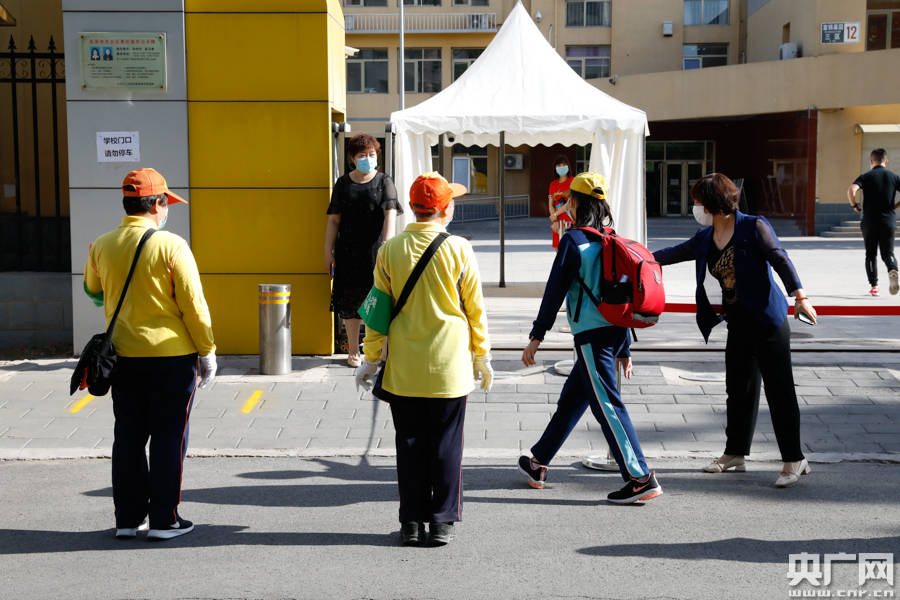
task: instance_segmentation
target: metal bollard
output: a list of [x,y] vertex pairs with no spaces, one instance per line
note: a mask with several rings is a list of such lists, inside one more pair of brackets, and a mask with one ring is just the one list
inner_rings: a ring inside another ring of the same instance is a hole
[[291,284],[259,284],[259,333],[260,355],[260,372],[264,375],[283,375],[291,372]]

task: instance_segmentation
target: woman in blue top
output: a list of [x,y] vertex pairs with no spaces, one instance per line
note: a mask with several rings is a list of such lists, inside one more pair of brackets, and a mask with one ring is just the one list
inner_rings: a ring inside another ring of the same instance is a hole
[[[747,215],[738,211],[739,192],[731,180],[720,174],[709,174],[698,180],[690,190],[695,218],[704,227],[686,242],[654,252],[655,259],[662,265],[696,260],[696,321],[706,341],[713,327],[724,318],[728,328],[725,356],[727,405],[726,444],[724,454],[703,469],[707,472],[745,471],[744,457],[749,454],[757,417],[761,380],[764,385],[777,441],[784,465],[775,483],[776,487],[790,487],[811,470],[801,450],[799,412],[791,366],[790,331],[787,319],[787,302],[772,277],[772,267],[777,272],[787,292],[795,298],[795,318],[803,313],[815,324],[817,314],[803,291],[797,272],[766,218]],[[703,287],[707,270],[719,282],[722,293],[722,315],[714,310]]]
[[[556,411],[538,442],[531,449],[531,456],[521,456],[517,467],[532,487],[540,489],[544,487],[549,464],[589,406],[598,421],[626,484],[623,488],[606,496],[611,503],[622,504],[647,501],[662,494],[662,489],[653,472],[648,469],[636,433],[620,396],[616,380],[616,370],[621,364],[626,378],[631,376],[630,340],[628,330],[610,324],[600,313],[583,291],[579,279],[598,293],[602,260],[602,244],[579,229],[570,229],[561,239],[545,290],[541,306],[522,359],[526,366],[535,364],[535,354],[547,331],[552,327],[564,297],[567,303],[567,313],[576,348],[577,360],[561,392]],[[606,185],[602,175],[582,172],[571,181],[568,210],[577,227],[600,228],[613,225],[606,199]]]

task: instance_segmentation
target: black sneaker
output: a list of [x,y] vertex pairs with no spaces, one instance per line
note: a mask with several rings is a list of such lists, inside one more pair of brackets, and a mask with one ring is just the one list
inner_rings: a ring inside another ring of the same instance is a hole
[[430,544],[434,546],[443,546],[449,543],[453,539],[454,523],[436,523],[432,522],[429,527],[430,537]]
[[632,478],[623,488],[618,491],[611,493],[607,496],[608,501],[617,504],[626,504],[646,501],[661,495],[663,491],[656,478],[654,472],[652,472],[641,478]]
[[178,518],[180,519],[173,524],[163,529],[150,529],[146,537],[150,540],[162,540],[169,539],[183,535],[193,531],[194,527],[192,522]]
[[422,522],[404,522],[401,526],[401,538],[403,546],[412,546],[421,544],[425,542],[426,535],[425,524]]
[[544,489],[548,467],[537,463],[534,458],[522,455],[518,462],[518,469],[526,478],[530,486],[536,489]]

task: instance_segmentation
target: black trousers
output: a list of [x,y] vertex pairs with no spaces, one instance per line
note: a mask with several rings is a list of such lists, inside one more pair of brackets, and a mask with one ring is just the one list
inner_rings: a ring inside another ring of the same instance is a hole
[[800,461],[803,457],[800,440],[800,419],[792,372],[790,348],[790,329],[787,318],[775,332],[764,332],[757,321],[750,316],[742,313],[729,314],[726,348],[726,374],[727,414],[725,454],[749,455],[757,418],[761,380],[764,385],[778,447],[784,462]]
[[444,523],[460,521],[462,508],[462,477],[463,427],[465,414],[466,396],[452,399],[392,396],[390,404],[396,434],[397,470],[400,501],[399,522],[431,522]]
[[865,247],[865,267],[868,280],[871,286],[877,286],[878,279],[876,255],[879,250],[883,261],[889,271],[898,270],[898,264],[894,252],[895,235],[896,223],[869,222],[863,221],[861,226]]
[[[113,493],[117,528],[137,527],[149,513],[150,528],[164,528],[178,520],[177,507],[180,502],[183,464],[189,433],[189,417],[196,386],[198,363],[197,353],[184,356],[139,358],[119,357],[112,383],[112,395],[115,420],[112,466]],[[150,460],[149,467],[145,447],[150,440]]]

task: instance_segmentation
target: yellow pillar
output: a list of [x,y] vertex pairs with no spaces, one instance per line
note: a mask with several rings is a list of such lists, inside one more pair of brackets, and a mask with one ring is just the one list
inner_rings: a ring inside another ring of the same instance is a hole
[[338,0],[185,0],[185,23],[190,159],[191,237],[212,316],[219,353],[258,353],[257,284],[264,283],[292,284],[293,350],[294,354],[330,354],[333,349],[332,319],[329,310],[330,278],[323,267],[324,223],[332,182],[332,121],[343,121],[345,109],[344,22]]

